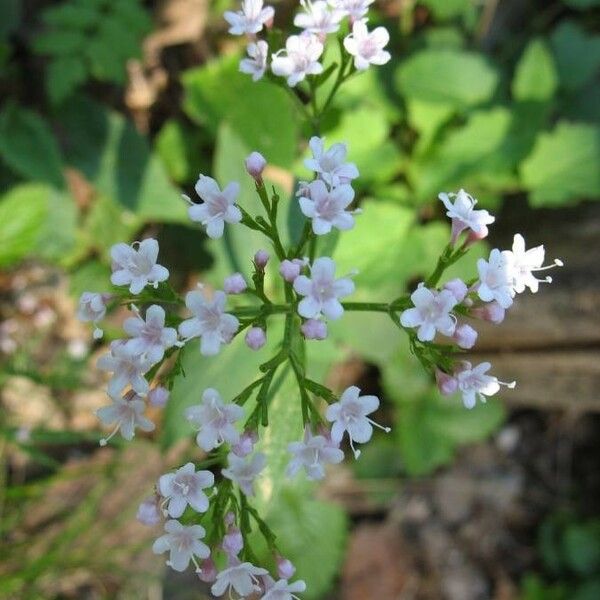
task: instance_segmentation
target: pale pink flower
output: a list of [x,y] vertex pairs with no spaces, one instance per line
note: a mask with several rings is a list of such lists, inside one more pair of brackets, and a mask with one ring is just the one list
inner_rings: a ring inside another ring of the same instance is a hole
[[141,242],[135,242],[130,245],[119,243],[111,247],[112,269],[111,282],[117,286],[129,285],[130,294],[138,294],[149,284],[156,288],[159,283],[168,279],[169,271],[164,267],[156,263],[159,250],[158,241],[149,237]]
[[201,571],[195,557],[206,559],[210,556],[210,551],[207,545],[200,541],[206,534],[205,529],[199,525],[184,526],[175,520],[170,520],[165,523],[165,528],[166,534],[158,538],[154,543],[152,549],[155,554],[161,554],[169,550],[170,554],[167,564],[173,569],[180,572],[185,571],[191,561],[195,564],[197,573]]
[[323,45],[316,36],[309,34],[303,34],[298,36],[293,35],[287,38],[286,43],[286,48],[278,51],[277,53],[273,54],[271,68],[275,75],[286,77],[288,85],[292,87],[296,86],[299,82],[303,81],[307,75],[318,75],[323,71],[323,67],[318,61],[323,52]]
[[263,8],[263,0],[242,0],[241,11],[236,12],[228,11],[224,12],[224,17],[230,26],[229,33],[233,35],[245,35],[243,34],[253,35],[261,31],[264,25],[269,23],[274,17],[274,9],[269,6]]
[[389,32],[383,27],[378,27],[369,33],[365,21],[355,21],[352,28],[352,33],[344,39],[344,46],[348,53],[354,56],[354,65],[357,70],[365,70],[371,65],[382,65],[387,63],[391,58],[391,54],[383,49],[389,41]]
[[209,507],[209,499],[202,489],[214,486],[214,476],[211,472],[206,470],[196,471],[193,463],[189,462],[174,473],[163,474],[159,479],[158,488],[160,493],[168,502],[167,511],[168,515],[174,518],[180,518],[188,505],[194,510],[201,513],[206,512]]

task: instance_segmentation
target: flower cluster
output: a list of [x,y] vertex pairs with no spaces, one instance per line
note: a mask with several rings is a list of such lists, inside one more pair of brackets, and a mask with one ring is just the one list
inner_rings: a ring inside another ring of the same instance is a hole
[[[284,47],[271,54],[270,70],[275,76],[285,78],[289,86],[293,88],[308,77],[320,75],[326,70],[322,62],[327,37],[340,33],[341,46],[347,53],[340,68],[340,77],[347,78],[353,70],[363,71],[371,65],[382,65],[390,61],[390,53],[384,50],[390,39],[386,29],[381,26],[369,31],[367,27],[369,6],[374,0],[300,0],[301,9],[292,22],[302,31],[287,37]],[[225,18],[230,25],[229,33],[233,35],[245,35],[250,39],[246,49],[247,55],[240,63],[240,71],[251,75],[254,81],[261,79],[269,67],[269,46],[267,41],[257,39],[256,35],[266,28],[272,27],[275,11],[271,6],[263,7],[263,0],[243,0],[239,12],[225,12]],[[348,26],[344,21],[347,17]]]

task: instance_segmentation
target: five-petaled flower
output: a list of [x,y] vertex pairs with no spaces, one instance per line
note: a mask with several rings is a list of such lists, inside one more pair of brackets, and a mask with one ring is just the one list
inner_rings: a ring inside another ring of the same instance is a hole
[[267,67],[268,49],[268,43],[262,40],[250,43],[247,47],[247,53],[248,57],[243,59],[240,61],[239,70],[244,73],[251,75],[253,80],[255,82],[261,79],[264,75]]
[[146,432],[153,431],[155,427],[154,423],[144,416],[145,404],[143,400],[138,396],[134,394],[128,394],[124,397],[113,397],[111,405],[99,408],[96,412],[97,417],[106,425],[116,424],[114,429],[109,436],[100,440],[100,445],[105,446],[110,438],[111,438],[119,431],[124,439],[128,440],[132,440],[134,436],[136,427]]
[[303,214],[312,220],[312,230],[317,235],[323,235],[329,233],[333,227],[342,230],[350,230],[354,225],[354,219],[351,212],[345,210],[350,204],[354,198],[354,191],[350,185],[346,184],[340,185],[330,191],[322,180],[315,180],[309,184],[309,197],[299,197],[300,208]]
[[190,560],[195,564],[197,572],[200,570],[195,557],[205,559],[209,557],[210,551],[208,547],[204,542],[200,541],[207,534],[203,526],[197,525],[185,526],[175,520],[168,520],[165,524],[165,528],[166,534],[158,538],[154,543],[152,549],[155,554],[161,554],[167,551],[171,552],[167,564],[173,569],[180,572],[185,571],[189,564]]
[[294,25],[308,32],[322,36],[337,32],[340,26],[340,22],[344,16],[343,12],[335,8],[330,9],[324,0],[318,0],[314,2],[310,0],[299,0],[304,11],[296,15],[294,19]]
[[294,600],[298,598],[295,594],[297,592],[304,592],[306,589],[306,583],[302,580],[298,580],[292,583],[288,583],[287,579],[281,579],[276,582],[274,582],[267,588],[265,593],[260,600]]
[[301,275],[296,278],[293,285],[296,292],[304,297],[298,305],[298,313],[303,317],[311,319],[317,318],[321,313],[328,319],[335,320],[342,317],[344,310],[338,299],[354,293],[354,282],[348,278],[335,279],[336,264],[330,257],[321,257],[314,262],[311,268],[311,278]]
[[257,567],[248,562],[234,564],[223,570],[218,573],[216,582],[212,586],[211,591],[214,596],[220,597],[229,589],[229,598],[233,589],[243,598],[261,590],[257,577],[267,575],[268,571],[263,568]]
[[479,298],[485,302],[497,302],[502,308],[507,309],[512,305],[515,292],[513,286],[513,272],[511,258],[510,254],[497,249],[493,249],[490,254],[488,262],[482,258],[478,259],[477,266],[479,277],[479,281],[476,285]]
[[235,203],[240,190],[238,182],[230,182],[222,191],[215,179],[201,174],[195,186],[195,191],[204,202],[200,204],[192,204],[188,209],[188,215],[192,221],[199,222],[206,227],[206,234],[213,239],[217,239],[223,236],[225,222],[232,224],[239,223],[242,219],[242,213]]
[[355,21],[352,28],[352,33],[347,36],[344,40],[344,46],[348,53],[354,56],[354,65],[357,70],[365,70],[371,65],[382,65],[387,63],[391,58],[391,54],[383,49],[389,41],[389,32],[383,27],[378,27],[369,33],[365,21]]
[[179,333],[186,341],[193,338],[200,336],[201,340],[200,352],[204,355],[216,355],[220,350],[221,345],[229,343],[239,328],[239,322],[236,317],[225,312],[225,306],[228,296],[222,291],[216,291],[212,300],[208,300],[200,290],[195,290],[187,293],[185,300],[186,306],[195,316],[180,323],[179,328]]
[[[331,187],[336,187],[343,184],[347,184],[359,176],[358,169],[354,163],[346,163],[347,147],[344,143],[335,143],[329,149],[325,150],[325,139],[314,135],[309,141],[309,145],[313,156],[303,161],[306,168],[314,172]],[[305,184],[302,193],[298,196],[308,196],[309,192],[309,184]]]
[[158,243],[155,239],[149,238],[139,242],[135,242],[130,245],[119,243],[111,247],[112,269],[111,281],[115,286],[129,285],[130,294],[139,294],[149,283],[156,288],[160,282],[165,281],[169,276],[169,271],[164,267],[156,263],[158,257],[159,247]]
[[255,480],[266,465],[266,458],[265,454],[259,452],[247,457],[240,457],[232,452],[228,456],[228,468],[222,469],[222,473],[225,477],[238,484],[241,490],[248,496],[253,496],[254,492],[253,485]]
[[236,12],[228,11],[224,12],[224,17],[230,26],[229,33],[233,35],[245,35],[243,34],[253,35],[261,31],[264,25],[271,21],[274,16],[274,8],[269,6],[263,8],[263,0],[243,0],[240,11]]
[[288,451],[294,456],[288,465],[286,471],[287,477],[294,477],[300,468],[304,468],[309,479],[316,480],[322,480],[325,476],[324,464],[338,464],[344,459],[344,452],[339,448],[339,443],[334,443],[331,438],[324,435],[313,435],[309,427],[306,427],[303,441],[293,442],[288,445]]
[[187,505],[197,512],[207,512],[209,505],[209,499],[202,489],[212,487],[214,483],[214,475],[208,470],[195,471],[194,463],[189,462],[174,473],[166,473],[159,478],[158,487],[160,493],[168,502],[166,511],[172,518],[178,518],[182,516]]
[[103,330],[97,327],[97,323],[105,317],[107,308],[107,302],[111,294],[85,292],[80,296],[77,316],[80,321],[86,322],[91,321],[95,326],[93,334],[94,339],[100,339],[103,335]]
[[487,375],[487,371],[491,368],[491,364],[488,362],[481,363],[473,368],[470,362],[464,361],[461,368],[454,375],[458,385],[458,389],[462,394],[464,406],[471,410],[475,405],[478,397],[484,403],[487,397],[495,394],[500,390],[500,385],[504,385],[509,388],[515,388],[515,382],[505,383],[498,380],[495,376]]
[[177,341],[177,330],[170,327],[165,327],[165,311],[161,306],[153,305],[146,310],[145,321],[137,311],[136,317],[131,317],[125,320],[123,327],[126,333],[133,338],[126,342],[125,347],[131,354],[145,357],[148,361],[154,364],[162,360],[165,351],[175,345]]
[[323,66],[318,62],[323,52],[323,45],[315,35],[306,33],[297,36],[293,35],[287,38],[286,43],[286,48],[278,51],[272,57],[271,69],[275,75],[287,78],[287,82],[290,87],[294,87],[300,82],[304,80],[307,75],[319,75],[323,70]]
[[363,19],[367,13],[370,5],[375,1],[373,0],[329,0],[329,2],[333,7],[349,17],[351,23]]
[[199,447],[208,452],[226,442],[233,445],[238,443],[240,435],[234,424],[242,418],[244,414],[243,408],[233,403],[224,404],[218,391],[212,388],[208,388],[203,392],[201,404],[188,407],[185,411],[185,418],[198,429],[196,440]]
[[488,230],[487,225],[491,224],[495,221],[495,217],[491,215],[487,210],[475,210],[476,200],[463,189],[461,189],[456,193],[441,193],[437,196],[443,203],[447,210],[446,214],[452,221],[452,227],[451,242],[455,243],[461,233],[467,229],[471,230],[476,239],[484,239],[488,234]]
[[114,373],[108,384],[108,392],[110,396],[118,396],[125,387],[130,385],[135,392],[140,395],[145,396],[149,389],[149,385],[144,375],[151,367],[152,363],[146,356],[135,354],[127,347],[127,343],[121,339],[111,342],[110,353],[105,354],[98,359],[97,366],[100,370],[108,371]]

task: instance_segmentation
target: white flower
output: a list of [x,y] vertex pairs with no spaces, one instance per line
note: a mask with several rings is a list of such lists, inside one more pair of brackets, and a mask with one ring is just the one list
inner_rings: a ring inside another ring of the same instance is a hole
[[322,313],[327,318],[333,320],[341,318],[343,314],[343,307],[338,299],[354,293],[354,284],[350,278],[335,279],[336,264],[330,257],[321,257],[314,262],[311,268],[311,279],[303,275],[298,276],[295,280],[293,285],[296,292],[305,297],[298,305],[298,314],[308,319],[316,318]]
[[487,225],[494,223],[495,217],[489,214],[488,210],[474,210],[477,201],[462,188],[456,193],[441,193],[437,196],[443,203],[447,210],[446,215],[452,219],[452,244],[456,241],[461,232],[466,229],[471,229],[478,240],[486,237],[488,233]]
[[196,290],[187,293],[185,301],[187,307],[195,316],[182,322],[179,326],[179,333],[186,340],[201,336],[201,353],[208,356],[218,354],[221,344],[229,343],[239,328],[239,321],[235,316],[225,313],[225,305],[228,298],[223,291],[215,291],[212,301],[207,300],[201,291]]
[[293,442],[288,445],[288,450],[293,456],[286,470],[287,477],[294,477],[300,468],[304,468],[309,479],[316,480],[320,480],[324,478],[325,474],[324,464],[338,464],[343,460],[344,456],[343,451],[339,449],[338,445],[323,435],[313,435],[309,428],[306,428],[303,442]]
[[337,9],[329,10],[327,3],[323,0],[317,0],[315,3],[310,0],[300,0],[300,4],[305,11],[295,16],[294,21],[294,25],[311,33],[325,35],[337,32],[340,26],[340,22],[344,16],[343,12]]
[[165,322],[165,312],[163,308],[157,305],[152,305],[146,310],[145,321],[138,312],[136,316],[126,319],[123,326],[125,332],[133,338],[126,342],[125,347],[134,355],[144,355],[148,361],[154,364],[162,360],[165,350],[175,345],[177,341],[177,331],[173,328],[164,326]]
[[124,439],[129,440],[133,439],[135,432],[135,428],[138,427],[143,431],[149,432],[154,430],[155,426],[153,422],[146,418],[143,414],[145,410],[145,402],[138,396],[134,394],[123,397],[111,397],[113,404],[100,408],[95,412],[98,417],[106,426],[116,422],[116,426],[109,436],[100,440],[100,445],[105,446],[110,438],[111,438],[119,431]]
[[185,412],[185,418],[198,428],[199,433],[196,438],[197,445],[207,452],[226,442],[233,445],[239,442],[240,434],[233,425],[245,415],[243,408],[233,403],[224,404],[218,391],[212,388],[208,388],[202,393],[202,404],[188,407]]
[[259,592],[261,588],[258,584],[257,576],[267,575],[268,571],[263,568],[257,567],[247,561],[227,568],[217,574],[217,579],[211,589],[212,594],[218,597],[223,595],[229,589],[229,597],[231,598],[232,589],[242,597],[246,597],[255,592]]
[[206,226],[206,234],[212,239],[222,238],[225,222],[232,224],[239,223],[242,219],[242,213],[235,203],[240,190],[238,182],[231,182],[221,191],[217,182],[210,177],[200,175],[195,187],[195,191],[204,202],[200,204],[193,204],[188,209],[188,214],[191,220]]
[[354,192],[351,186],[346,184],[337,187],[329,191],[323,181],[315,180],[309,184],[310,197],[301,197],[299,201],[302,213],[312,220],[312,229],[317,236],[329,233],[333,227],[342,230],[350,230],[354,225],[354,219],[351,212],[345,210],[354,198]]
[[544,279],[537,279],[534,273],[563,265],[562,261],[555,259],[553,264],[548,266],[543,266],[545,255],[545,250],[543,245],[538,246],[527,250],[525,248],[525,241],[522,235],[516,234],[513,241],[512,252],[505,250],[505,254],[508,258],[512,274],[514,291],[517,293],[523,293],[527,287],[534,293],[538,292],[540,282],[552,283],[552,277],[547,277]]
[[291,600],[299,598],[295,594],[295,592],[304,592],[306,589],[306,583],[302,580],[298,580],[290,584],[286,579],[281,579],[270,586],[260,600]]
[[289,86],[294,87],[308,75],[315,75],[319,74],[323,71],[323,67],[318,61],[323,51],[323,45],[316,36],[309,34],[304,34],[297,36],[293,35],[287,38],[285,50],[280,50],[272,56],[272,60],[271,69],[275,75],[286,77]]
[[359,70],[365,70],[371,65],[382,65],[388,62],[391,58],[391,54],[383,49],[389,41],[389,32],[383,27],[378,27],[369,33],[365,21],[355,21],[352,29],[352,33],[344,39],[344,46],[348,53],[354,56],[354,66]]
[[94,339],[98,339],[102,337],[103,331],[97,327],[97,323],[105,317],[107,308],[106,304],[111,295],[107,294],[88,292],[84,292],[79,299],[79,304],[77,314],[78,320],[85,322],[93,322],[95,327],[93,334]]
[[401,315],[401,324],[405,327],[418,327],[417,336],[420,341],[433,341],[437,331],[446,336],[452,336],[456,326],[456,319],[450,312],[458,302],[456,297],[450,290],[444,289],[440,291],[430,290],[421,283],[410,297],[415,307],[405,310]]
[[228,456],[228,467],[222,470],[222,474],[227,478],[238,484],[241,490],[248,496],[254,496],[253,484],[255,479],[264,468],[266,464],[266,456],[259,452],[250,457],[240,457],[231,452]]
[[136,393],[143,396],[147,394],[149,387],[148,381],[143,376],[150,368],[153,364],[144,356],[132,353],[123,340],[111,342],[111,348],[110,352],[100,357],[97,363],[97,367],[102,370],[108,371],[114,373],[108,384],[108,393],[112,396],[118,396],[125,387],[130,385]]
[[345,15],[349,16],[352,23],[353,22],[362,19],[367,14],[369,7],[375,0],[329,0],[329,4],[333,7],[341,11]]
[[272,20],[274,16],[274,9],[269,6],[263,8],[263,0],[242,0],[241,11],[236,12],[228,11],[224,12],[224,18],[230,25],[229,33],[233,35],[240,35],[247,34],[252,35],[260,32],[263,28],[264,24]]
[[153,545],[152,549],[155,554],[161,554],[169,550],[170,554],[167,564],[173,569],[180,572],[185,571],[189,564],[190,560],[195,564],[197,573],[200,569],[195,557],[205,559],[209,557],[210,551],[207,545],[200,541],[206,534],[205,529],[199,525],[185,526],[174,520],[170,520],[165,523],[165,530],[167,533],[156,540]]
[[513,272],[510,253],[501,252],[497,249],[493,249],[490,254],[489,262],[482,258],[478,259],[477,264],[479,276],[479,282],[477,285],[477,291],[479,298],[485,302],[489,302],[496,301],[502,308],[507,309],[512,305],[515,292],[513,288]]
[[491,396],[497,393],[500,389],[500,385],[504,385],[511,389],[515,387],[515,382],[507,383],[501,382],[494,376],[484,374],[491,368],[490,362],[484,362],[473,368],[470,362],[464,361],[462,369],[455,373],[455,378],[458,384],[458,388],[462,394],[465,407],[469,409],[475,407],[477,397],[484,403],[487,396]]
[[154,239],[150,238],[139,242],[135,242],[129,246],[121,242],[111,247],[112,269],[111,282],[116,286],[129,285],[130,294],[139,294],[149,283],[158,288],[158,283],[166,280],[170,272],[163,266],[156,264],[159,250],[158,242]]
[[329,405],[326,412],[326,419],[333,423],[331,434],[332,441],[339,444],[343,438],[344,432],[348,432],[351,447],[357,459],[360,455],[360,450],[355,450],[353,442],[365,443],[371,439],[374,425],[389,433],[390,428],[381,426],[366,416],[379,408],[379,398],[373,395],[360,396],[360,389],[355,386],[350,386],[342,393],[339,402]]
[[[304,161],[304,165],[310,170],[315,172],[331,187],[349,183],[360,175],[355,163],[345,163],[347,152],[347,146],[343,143],[335,143],[326,151],[324,145],[325,139],[313,135],[309,142],[309,146],[314,157]],[[308,193],[308,183],[304,187],[300,196],[306,196]]]
[[259,41],[250,43],[247,47],[247,53],[248,57],[241,60],[239,68],[240,71],[247,74],[252,75],[253,81],[258,81],[263,77],[267,67],[268,49],[268,43],[260,39]]
[[182,516],[188,503],[196,512],[207,512],[209,505],[208,498],[202,489],[214,486],[214,475],[209,471],[205,470],[196,472],[194,464],[189,462],[174,473],[163,474],[159,479],[158,486],[160,494],[168,501],[167,514],[175,519]]

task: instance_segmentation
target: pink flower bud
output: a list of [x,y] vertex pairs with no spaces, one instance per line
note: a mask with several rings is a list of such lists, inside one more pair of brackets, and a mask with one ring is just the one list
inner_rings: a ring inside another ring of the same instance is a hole
[[478,307],[471,310],[471,315],[494,324],[500,324],[504,319],[506,310],[495,301],[480,307]]
[[254,259],[254,263],[257,269],[264,270],[269,260],[270,256],[265,250],[260,250],[255,253]]
[[293,283],[295,279],[299,276],[301,267],[301,261],[291,261],[286,259],[282,262],[280,266],[279,271],[286,282]]
[[235,516],[234,512],[230,511],[229,511],[225,514],[224,518],[224,522],[227,527],[228,527],[232,526],[235,522]]
[[466,246],[470,246],[483,239],[488,236],[489,230],[486,226],[483,226],[478,234],[474,230],[469,230],[469,232],[466,243]]
[[475,345],[478,335],[477,331],[473,329],[470,325],[466,324],[462,324],[457,327],[452,337],[456,342],[458,346],[464,349],[470,349]]
[[259,183],[262,179],[262,174],[267,163],[264,157],[260,153],[256,152],[252,152],[246,159],[245,162],[246,169],[250,176],[252,176]]
[[463,301],[466,296],[468,292],[467,286],[461,279],[457,278],[447,282],[443,288],[451,292],[459,303]]
[[298,188],[296,193],[296,197],[310,197],[310,191],[309,182],[304,181],[300,181],[298,184]]
[[436,369],[435,377],[438,388],[443,395],[452,395],[457,391],[458,387],[458,382],[455,378],[448,374],[438,369]]
[[161,513],[159,507],[160,498],[156,495],[147,498],[140,504],[137,512],[136,519],[144,525],[151,526],[158,524],[161,520]]
[[170,395],[169,391],[165,388],[161,386],[158,386],[149,391],[148,396],[147,396],[149,404],[152,406],[161,408],[165,406],[168,400]]
[[200,570],[198,574],[200,580],[204,582],[211,583],[215,581],[217,577],[217,569],[215,564],[211,557],[202,562]]
[[248,430],[243,433],[240,437],[238,443],[232,446],[232,452],[236,455],[242,458],[252,453],[254,445],[258,440],[258,436],[257,432],[252,430]]
[[244,545],[242,535],[239,529],[235,527],[231,526],[228,531],[228,532],[224,537],[222,543],[222,548],[228,555],[232,557],[236,557],[242,549]]
[[243,292],[247,289],[247,284],[244,278],[241,273],[235,273],[225,279],[223,287],[224,291],[228,294],[239,294]]
[[306,339],[323,340],[327,337],[327,327],[324,321],[316,319],[307,319],[301,326],[301,330],[303,334]]
[[290,579],[295,573],[296,569],[289,559],[283,558],[285,557],[278,556],[276,562],[277,562],[278,576],[282,579]]
[[247,333],[245,337],[245,341],[247,346],[253,350],[258,350],[264,346],[266,342],[266,336],[265,332],[262,328],[258,327],[252,327]]

